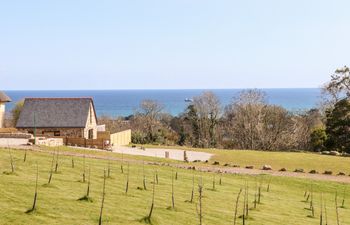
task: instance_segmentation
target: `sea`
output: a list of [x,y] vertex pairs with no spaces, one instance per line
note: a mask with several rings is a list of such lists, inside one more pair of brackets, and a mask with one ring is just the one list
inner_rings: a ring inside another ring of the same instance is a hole
[[[131,115],[137,111],[142,100],[148,99],[155,100],[162,104],[166,112],[174,116],[178,115],[183,112],[190,103],[184,100],[189,100],[205,91],[212,91],[218,96],[223,106],[228,105],[243,89],[215,89],[211,90],[197,89],[189,90],[189,89],[184,90],[57,90],[53,91],[41,90],[10,90],[5,92],[13,101],[6,106],[9,112],[14,106],[16,102],[28,97],[93,97],[95,107],[98,116],[123,117]],[[321,91],[319,88],[277,88],[273,89],[259,89],[266,93],[268,103],[281,106],[292,112],[305,111],[316,107],[320,101]]]

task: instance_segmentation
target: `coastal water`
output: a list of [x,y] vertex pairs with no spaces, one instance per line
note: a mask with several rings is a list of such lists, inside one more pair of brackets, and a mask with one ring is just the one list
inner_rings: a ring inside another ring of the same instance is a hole
[[[141,101],[147,99],[157,100],[164,105],[167,112],[173,115],[177,115],[183,111],[189,103],[185,102],[185,99],[189,99],[201,94],[204,90],[195,89],[197,90],[88,90],[66,91],[5,91],[6,93],[13,101],[7,105],[7,110],[10,111],[16,102],[27,97],[93,97],[95,106],[98,116],[105,115],[116,117],[119,116],[127,116],[133,114],[138,108]],[[268,102],[271,104],[279,105],[291,111],[307,110],[316,107],[320,99],[320,89],[314,88],[296,88],[292,89],[261,89],[266,93]],[[223,106],[229,104],[232,100],[242,89],[218,89],[216,90],[212,90],[219,98]]]

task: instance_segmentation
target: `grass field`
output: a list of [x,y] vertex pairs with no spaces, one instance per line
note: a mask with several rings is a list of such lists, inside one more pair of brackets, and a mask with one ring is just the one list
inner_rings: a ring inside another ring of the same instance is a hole
[[[328,224],[336,224],[335,201],[335,192],[339,193],[338,202],[340,206],[345,195],[345,208],[339,208],[339,216],[340,224],[350,224],[350,195],[346,188],[350,191],[350,186],[337,183],[312,181],[301,179],[282,177],[272,177],[264,175],[256,176],[246,176],[222,174],[222,185],[218,184],[221,175],[215,173],[215,191],[213,187],[214,174],[187,170],[177,170],[179,179],[174,181],[175,210],[171,209],[171,178],[173,169],[169,167],[153,166],[144,166],[147,190],[138,190],[143,188],[143,164],[130,164],[129,194],[125,194],[127,167],[124,162],[124,174],[120,171],[121,161],[113,161],[85,158],[86,174],[91,166],[91,197],[94,202],[77,201],[86,194],[87,184],[82,182],[83,166],[83,158],[74,157],[74,169],[71,165],[71,157],[65,156],[59,156],[58,172],[53,174],[51,184],[47,186],[52,160],[52,154],[33,152],[28,152],[27,160],[23,163],[24,151],[18,150],[11,150],[16,172],[11,175],[10,155],[8,149],[0,149],[0,224],[98,224],[102,193],[103,171],[110,163],[111,171],[111,177],[106,179],[106,195],[103,215],[103,224],[146,224],[142,219],[149,213],[152,197],[152,183],[154,171],[158,170],[159,178],[159,184],[155,185],[155,206],[152,218],[152,224],[169,224],[188,225],[199,224],[199,218],[197,214],[198,192],[198,180],[203,179],[204,188],[203,207],[203,224],[233,224],[234,204],[238,192],[247,182],[249,186],[249,216],[246,224],[289,224],[293,225],[302,224],[319,224],[321,192],[326,203]],[[32,206],[34,194],[36,173],[36,163],[38,163],[39,173],[37,211],[29,214],[25,213]],[[313,204],[315,209],[315,218],[310,217],[309,202],[305,202],[304,194],[312,185],[314,192]],[[262,200],[255,210],[253,204],[256,188],[261,182]],[[187,203],[191,195],[193,174],[195,178],[195,194],[194,203]],[[243,207],[243,196],[240,198],[238,215],[242,215]],[[271,181],[269,193],[267,191],[267,184]],[[242,219],[238,218],[237,224],[242,224]]]
[[329,170],[336,174],[343,172],[350,176],[350,157],[342,157],[323,155],[317,153],[299,152],[280,152],[245,150],[232,150],[210,149],[185,148],[181,147],[169,147],[150,145],[146,145],[145,148],[179,148],[194,151],[200,151],[214,154],[210,161],[211,164],[216,161],[223,165],[227,163],[230,164],[240,165],[242,167],[249,165],[251,165],[258,169],[262,168],[263,165],[271,165],[274,170],[278,170],[285,167],[288,171],[293,171],[297,168],[301,168],[308,172],[311,170],[316,170],[322,174],[325,170]]

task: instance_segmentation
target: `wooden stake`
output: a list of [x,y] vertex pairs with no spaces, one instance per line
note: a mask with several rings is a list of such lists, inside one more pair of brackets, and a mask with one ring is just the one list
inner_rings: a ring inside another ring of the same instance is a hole
[[99,224],[100,225],[102,225],[103,209],[104,207],[105,196],[105,192],[106,176],[106,169],[104,169],[104,174],[103,187],[102,198],[100,211]]
[[150,211],[148,217],[149,223],[151,220],[151,219],[153,211],[155,199],[155,176],[154,174],[153,185],[152,202]]
[[174,179],[173,170],[172,173],[172,208],[175,209],[175,205],[174,192]]
[[234,225],[236,225],[237,218],[238,208],[238,207],[240,196],[242,192],[242,188],[241,188],[237,196],[236,203],[235,204],[234,219]]
[[129,175],[130,171],[129,168],[129,164],[128,162],[127,169],[127,179],[126,183],[125,194],[129,193],[128,192],[129,186]]

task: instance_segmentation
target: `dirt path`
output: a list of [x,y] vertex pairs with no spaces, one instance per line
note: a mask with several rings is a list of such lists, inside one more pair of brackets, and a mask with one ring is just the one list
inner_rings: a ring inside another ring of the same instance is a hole
[[[193,170],[204,172],[213,172],[231,174],[254,175],[268,174],[268,175],[284,177],[290,177],[308,179],[323,181],[330,181],[342,183],[346,183],[350,184],[350,176],[339,176],[319,174],[300,173],[292,172],[268,171],[242,168],[224,167],[210,165],[206,165],[194,163],[189,164],[187,163],[166,163],[147,161],[132,159],[125,159],[124,157],[123,161],[138,164],[144,163],[148,165],[155,165],[173,167],[184,169]],[[104,156],[94,155],[87,153],[84,157],[95,159],[111,160],[118,161],[122,161],[122,159],[116,156],[117,157]],[[32,151],[46,153],[52,153],[52,151],[45,150],[39,147],[35,146],[25,146],[22,148],[17,146],[13,149],[18,150],[22,150],[26,149]],[[84,154],[73,152],[60,152],[59,155],[70,156],[83,157]],[[97,150],[89,150],[92,151],[99,151]]]

